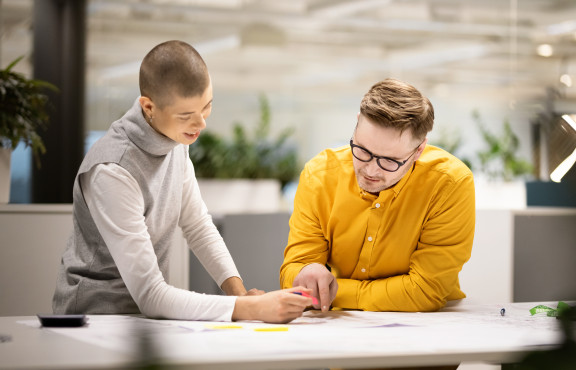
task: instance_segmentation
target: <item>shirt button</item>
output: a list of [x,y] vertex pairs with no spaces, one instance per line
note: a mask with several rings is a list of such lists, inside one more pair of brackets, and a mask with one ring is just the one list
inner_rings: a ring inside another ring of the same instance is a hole
[[364,269],[363,267],[361,270],[362,273],[365,273],[366,271],[365,267]]
[[367,239],[367,240],[371,242],[373,239],[370,235]]
[[380,203],[376,203],[375,206],[376,208],[380,208]]

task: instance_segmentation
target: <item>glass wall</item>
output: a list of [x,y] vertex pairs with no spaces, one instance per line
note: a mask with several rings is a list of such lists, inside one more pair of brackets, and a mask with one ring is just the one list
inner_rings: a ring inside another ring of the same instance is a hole
[[[533,124],[541,115],[576,112],[576,93],[572,81],[576,76],[576,3],[559,0],[486,0],[336,1],[300,0],[285,2],[266,0],[88,0],[87,37],[86,121],[88,146],[129,108],[138,95],[138,72],[140,61],[151,48],[162,41],[180,39],[194,45],[206,59],[214,85],[214,107],[207,129],[230,137],[234,123],[241,122],[251,131],[260,117],[259,96],[266,96],[270,104],[272,136],[289,127],[294,128],[293,143],[297,148],[301,164],[325,148],[345,144],[351,135],[362,96],[375,82],[388,77],[402,79],[414,85],[430,98],[436,109],[436,124],[429,141],[450,149],[458,156],[469,161],[478,181],[494,181],[483,169],[478,153],[487,149],[488,144],[480,129],[480,122],[493,135],[503,139],[507,123],[520,143],[515,156],[520,160],[533,161]],[[26,62],[19,66],[23,72],[30,73],[31,18],[33,1],[2,0],[2,32],[0,60],[2,67],[18,55],[27,55]],[[29,171],[23,160],[13,167],[14,179]],[[15,151],[14,161],[21,156]]]

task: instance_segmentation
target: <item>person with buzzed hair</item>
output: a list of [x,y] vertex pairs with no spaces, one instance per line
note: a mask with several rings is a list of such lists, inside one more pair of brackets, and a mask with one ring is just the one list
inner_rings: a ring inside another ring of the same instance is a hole
[[[207,67],[199,53],[187,43],[174,40],[157,45],[142,60],[139,80],[141,95],[125,115],[113,123],[107,133],[90,148],[79,169],[73,188],[73,230],[63,255],[53,300],[54,314],[141,314],[153,318],[223,321],[248,319],[277,323],[288,322],[302,315],[303,310],[313,302],[311,298],[291,293],[297,291],[310,293],[309,289],[301,287],[265,293],[256,289],[246,290],[234,263],[203,202],[187,147],[195,142],[205,127],[212,108],[212,86]],[[176,288],[167,283],[169,251],[177,226],[181,228],[189,246],[215,281],[227,295],[208,295]]]
[[146,55],[140,67],[139,82],[141,96],[153,99],[158,106],[165,107],[176,96],[191,97],[203,94],[210,84],[210,78],[207,67],[199,53],[188,44],[180,41],[175,41],[158,45]]

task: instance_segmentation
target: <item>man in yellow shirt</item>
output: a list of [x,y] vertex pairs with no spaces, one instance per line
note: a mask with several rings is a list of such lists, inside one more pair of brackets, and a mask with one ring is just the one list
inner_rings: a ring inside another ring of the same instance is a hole
[[280,281],[283,288],[299,285],[310,288],[319,301],[314,307],[325,311],[331,307],[375,311],[433,311],[443,307],[447,301],[464,298],[465,294],[460,289],[458,275],[464,263],[470,258],[475,226],[475,201],[473,175],[466,165],[444,150],[427,144],[427,133],[433,128],[434,110],[428,99],[412,86],[397,80],[387,79],[374,85],[363,98],[350,145],[336,149],[327,149],[308,162],[301,174],[291,219],[289,239],[280,273]]

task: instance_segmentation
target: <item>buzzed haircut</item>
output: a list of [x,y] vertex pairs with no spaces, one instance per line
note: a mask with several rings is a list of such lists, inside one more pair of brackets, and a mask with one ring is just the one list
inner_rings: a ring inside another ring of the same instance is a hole
[[161,108],[169,104],[172,99],[176,97],[188,98],[202,95],[208,86],[210,80],[206,64],[198,52],[190,45],[182,41],[172,40],[157,45],[146,55],[141,64],[139,78],[140,94],[149,98]]
[[361,102],[360,113],[371,120],[374,123],[385,127],[397,129],[401,132],[408,130],[415,139],[422,140],[426,137],[427,133],[432,130],[434,121],[434,110],[432,105],[428,99],[424,96],[413,86],[398,80],[388,78],[379,82],[372,86],[370,90],[365,95]]

